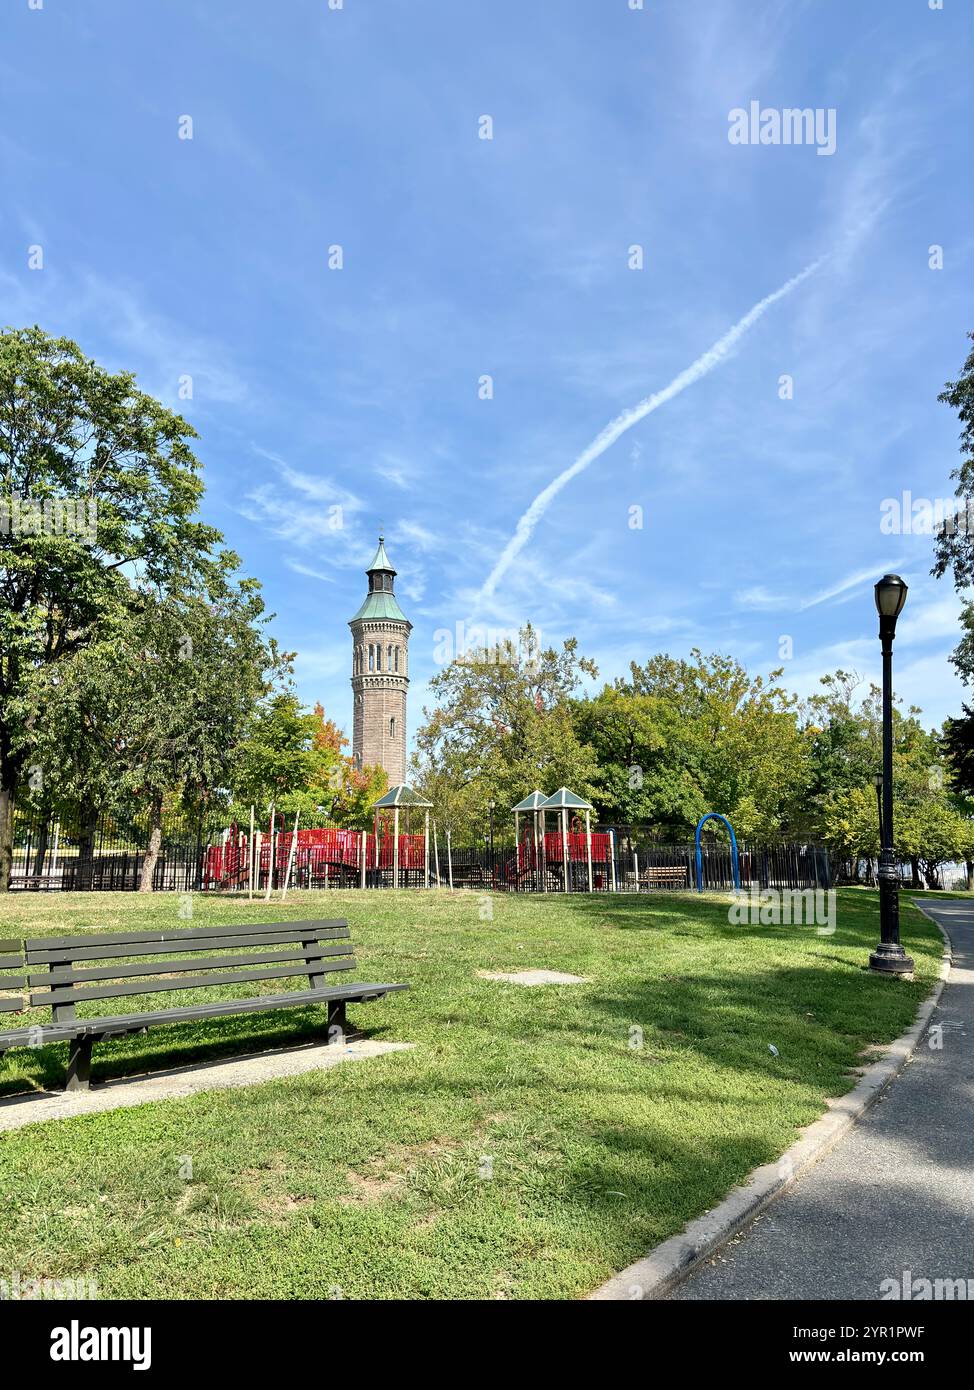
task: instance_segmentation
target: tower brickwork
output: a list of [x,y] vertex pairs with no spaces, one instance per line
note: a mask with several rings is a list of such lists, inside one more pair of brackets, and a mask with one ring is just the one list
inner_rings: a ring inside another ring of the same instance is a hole
[[408,641],[412,626],[403,613],[394,592],[395,571],[389,562],[381,535],[377,552],[367,571],[370,586],[365,600],[350,622],[353,648],[352,656],[353,722],[352,752],[357,766],[382,765],[392,786],[406,781],[408,662]]

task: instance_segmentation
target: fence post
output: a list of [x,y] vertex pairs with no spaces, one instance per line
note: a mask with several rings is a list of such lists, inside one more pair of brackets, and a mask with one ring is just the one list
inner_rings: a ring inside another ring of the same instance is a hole
[[[289,852],[284,884],[282,889],[281,902],[285,898],[289,887],[292,868],[295,856],[297,841],[297,829],[298,825],[299,811],[296,811]],[[326,865],[326,888],[327,886],[327,863]]]
[[638,894],[640,890],[639,877],[639,867],[638,854],[634,848],[633,854],[635,881],[635,890]]
[[366,885],[366,863],[367,859],[366,846],[366,831],[360,831],[360,886],[363,890]]
[[450,891],[453,892],[452,858],[451,831],[448,827],[446,834],[447,834],[448,877]]
[[265,897],[265,901],[269,902],[270,899],[274,873],[274,855],[275,845],[274,840],[275,818],[275,808],[273,802],[271,805],[271,815],[269,836],[270,840],[270,854],[268,874],[268,880]]
[[564,890],[567,894],[569,887],[567,829],[567,810],[563,806],[562,811],[562,852],[564,883]]
[[614,830],[609,831],[610,847],[611,880],[613,894],[617,891],[616,855],[615,836]]

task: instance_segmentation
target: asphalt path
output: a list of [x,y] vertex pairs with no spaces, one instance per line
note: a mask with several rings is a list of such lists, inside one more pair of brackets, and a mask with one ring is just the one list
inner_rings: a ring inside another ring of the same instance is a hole
[[921,1280],[969,1280],[967,1297],[974,1298],[974,905],[963,899],[924,901],[923,908],[944,926],[952,941],[953,969],[925,1033],[908,1065],[845,1138],[745,1231],[671,1293],[671,1300],[879,1299],[892,1296],[891,1279],[914,1300],[926,1290]]

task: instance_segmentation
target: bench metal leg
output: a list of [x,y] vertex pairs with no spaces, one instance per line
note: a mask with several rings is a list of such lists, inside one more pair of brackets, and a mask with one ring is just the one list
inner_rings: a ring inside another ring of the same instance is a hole
[[69,1043],[69,1051],[65,1089],[69,1091],[90,1090],[90,1074],[92,1051],[94,1039],[90,1037],[73,1038]]
[[346,1008],[345,1000],[330,1003],[328,1007],[328,1045],[343,1045],[347,1031]]

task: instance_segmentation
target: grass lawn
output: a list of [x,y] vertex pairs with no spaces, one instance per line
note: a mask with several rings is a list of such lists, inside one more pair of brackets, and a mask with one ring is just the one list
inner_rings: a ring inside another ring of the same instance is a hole
[[[411,989],[374,1004],[349,1006],[350,1021],[373,1037],[414,1042],[414,1050],[283,1081],[40,1125],[1,1136],[0,1277],[94,1279],[104,1298],[568,1298],[580,1296],[710,1207],[754,1167],[773,1159],[856,1078],[851,1072],[865,1046],[891,1040],[906,1028],[935,976],[943,945],[935,927],[904,900],[901,931],[919,972],[915,982],[873,977],[864,966],[879,933],[876,895],[856,890],[839,893],[836,933],[820,937],[810,928],[730,926],[725,902],[676,895],[532,897],[410,892],[298,893],[282,907],[197,895],[192,923],[178,920],[178,896],[17,894],[0,900],[0,937],[348,915],[359,950],[359,979],[409,982]],[[94,1079],[284,1043],[321,1031],[322,1010],[299,1010],[171,1027],[95,1047]],[[62,1080],[65,1046],[13,1052],[0,1064],[0,1095]],[[546,967],[589,977],[587,985],[527,988],[479,979],[476,971]],[[164,994],[148,997],[151,1008],[186,999]],[[193,1163],[191,1180],[179,1175],[185,1155]]]

